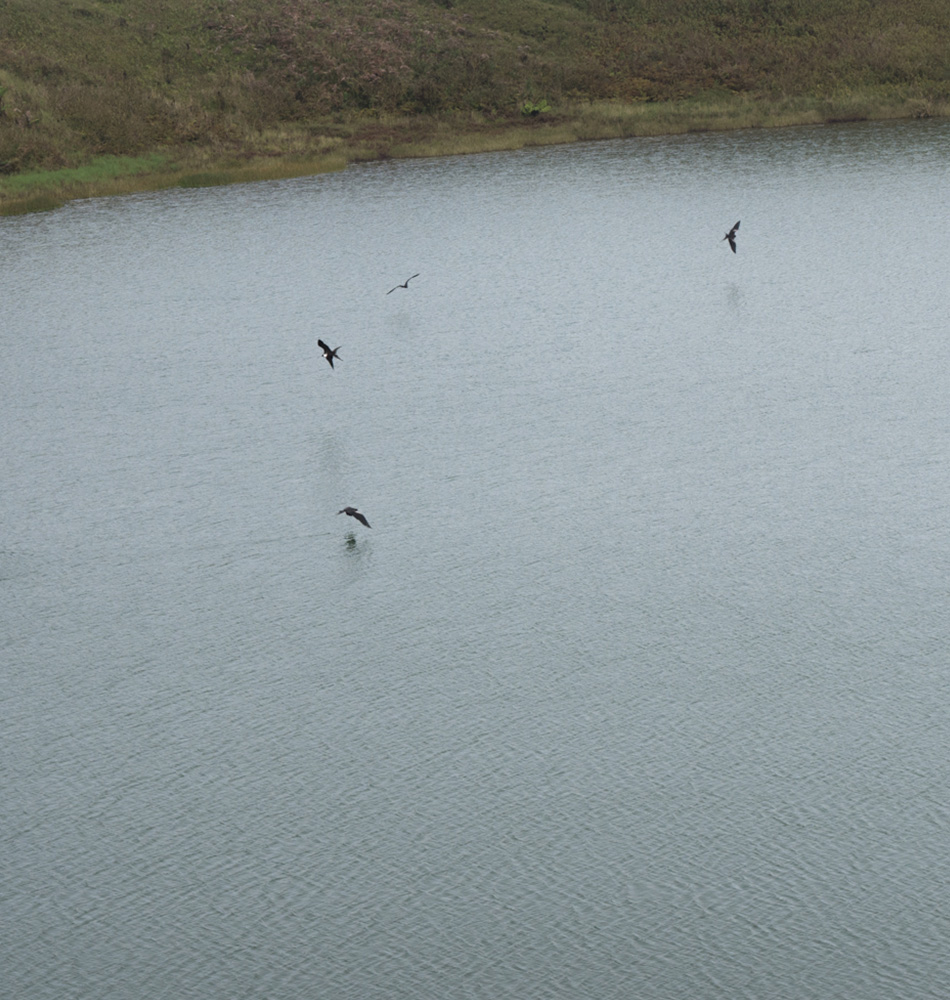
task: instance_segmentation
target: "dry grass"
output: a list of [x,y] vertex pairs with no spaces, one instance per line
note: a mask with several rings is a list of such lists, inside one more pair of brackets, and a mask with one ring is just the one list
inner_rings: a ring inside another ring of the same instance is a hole
[[0,6],[0,213],[81,196],[182,183],[219,183],[336,168],[354,160],[391,156],[440,155],[591,138],[883,117],[945,115],[950,105],[950,5],[940,0],[836,0],[264,0],[5,0]]

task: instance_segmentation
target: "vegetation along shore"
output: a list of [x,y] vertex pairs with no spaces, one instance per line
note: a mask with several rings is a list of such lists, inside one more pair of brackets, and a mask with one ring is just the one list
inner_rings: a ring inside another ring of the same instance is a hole
[[363,160],[505,149],[583,139],[882,118],[950,115],[950,4],[945,0],[558,0],[0,0],[0,214],[39,210],[76,198],[174,186],[194,186],[315,173]]

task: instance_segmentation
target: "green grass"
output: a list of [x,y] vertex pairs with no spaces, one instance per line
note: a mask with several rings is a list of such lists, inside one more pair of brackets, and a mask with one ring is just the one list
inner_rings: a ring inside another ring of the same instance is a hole
[[437,155],[602,137],[885,117],[947,115],[950,104],[950,3],[941,0],[714,0],[161,0],[0,0],[0,214],[71,198],[179,184],[215,184],[339,168],[348,162],[387,156]]
[[55,184],[67,186],[74,185],[93,185],[99,183],[107,183],[117,178],[150,172],[158,172],[168,164],[168,156],[159,152],[143,156],[125,156],[105,155],[96,157],[82,166],[55,170],[40,170],[0,177],[0,193],[15,195],[28,190]]
[[347,160],[338,156],[316,156],[310,159],[271,158],[220,166],[212,170],[195,171],[174,163],[164,153],[138,157],[99,157],[83,167],[49,171],[36,171],[0,178],[0,215],[14,215],[54,209],[71,199],[123,194],[173,187],[201,187],[279,179],[339,170],[345,166]]

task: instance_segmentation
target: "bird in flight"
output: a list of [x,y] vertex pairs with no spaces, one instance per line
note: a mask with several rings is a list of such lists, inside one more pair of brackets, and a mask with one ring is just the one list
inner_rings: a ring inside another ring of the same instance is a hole
[[346,514],[349,516],[353,517],[363,524],[368,528],[371,528],[371,526],[363,514],[354,507],[348,506],[337,512],[340,514]]
[[327,344],[320,339],[317,342],[323,353],[323,355],[333,369],[334,365],[334,358],[338,359],[338,355],[337,353],[340,348],[331,349]]
[[723,240],[728,240],[728,241],[733,253],[736,253],[736,235],[741,223],[737,221],[730,231],[727,232],[723,238]]
[[419,276],[419,272],[407,279],[404,283],[398,284],[392,288],[386,293],[387,295],[394,291],[398,288],[408,288],[409,281],[413,280],[415,277]]

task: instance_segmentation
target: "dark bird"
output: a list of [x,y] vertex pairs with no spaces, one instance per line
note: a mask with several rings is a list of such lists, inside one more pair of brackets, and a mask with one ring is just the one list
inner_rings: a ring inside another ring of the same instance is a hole
[[356,519],[368,528],[372,528],[368,522],[363,514],[358,511],[355,507],[348,506],[337,512],[340,514],[346,514]]
[[386,293],[387,295],[394,291],[398,288],[408,288],[409,281],[413,280],[415,277],[419,276],[419,272],[407,279],[404,283],[398,284],[392,288]]
[[736,253],[736,235],[741,222],[737,222],[730,231],[726,233],[722,240],[728,240],[728,241],[733,253]]
[[333,369],[334,365],[334,358],[338,359],[338,353],[339,347],[332,349],[319,338],[317,342],[323,353],[323,355]]

